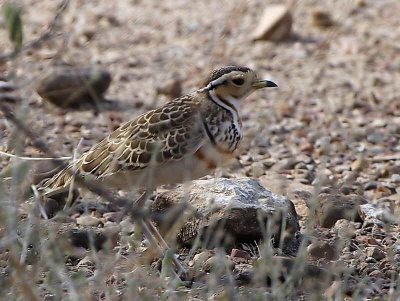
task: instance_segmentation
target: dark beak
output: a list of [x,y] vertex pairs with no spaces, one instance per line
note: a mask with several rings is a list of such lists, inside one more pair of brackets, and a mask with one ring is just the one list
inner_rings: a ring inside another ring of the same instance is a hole
[[259,89],[269,87],[278,87],[278,85],[271,81],[267,80],[262,80],[255,82],[252,86],[257,89]]

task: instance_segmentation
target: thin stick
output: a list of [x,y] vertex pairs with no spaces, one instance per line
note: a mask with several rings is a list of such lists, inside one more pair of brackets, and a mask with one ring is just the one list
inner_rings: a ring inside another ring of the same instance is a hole
[[38,207],[41,214],[45,220],[47,220],[49,219],[47,214],[40,201],[42,198],[35,185],[31,185],[31,188],[34,194],[34,199],[37,204]]
[[[75,181],[75,176],[72,176],[71,182],[69,186],[69,190],[68,197],[65,204],[64,209],[64,210],[70,207],[71,204],[73,200],[73,193]],[[83,138],[81,138],[78,143],[74,151],[73,156],[73,162],[76,162],[76,158],[77,158],[79,149],[81,144],[83,140]],[[74,165],[74,170],[76,167],[76,163]]]
[[44,158],[38,157],[30,157],[20,156],[12,154],[2,151],[0,151],[0,155],[1,155],[12,158],[16,158],[21,160],[32,161],[40,161],[55,160],[66,161],[64,160],[69,160],[73,157],[42,157]]

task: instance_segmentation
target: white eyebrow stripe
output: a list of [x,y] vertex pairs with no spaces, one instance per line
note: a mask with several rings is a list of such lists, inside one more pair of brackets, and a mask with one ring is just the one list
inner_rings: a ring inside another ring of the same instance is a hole
[[218,78],[212,81],[206,86],[200,89],[199,91],[202,92],[206,90],[210,90],[215,87],[219,85],[225,81],[226,81],[230,74],[236,72],[241,72],[237,70],[234,70],[230,72],[225,74]]

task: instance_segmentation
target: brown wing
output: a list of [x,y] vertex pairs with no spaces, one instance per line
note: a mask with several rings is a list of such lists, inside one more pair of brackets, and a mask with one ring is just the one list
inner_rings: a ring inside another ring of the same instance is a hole
[[140,116],[135,120],[125,123],[106,138],[94,146],[79,159],[71,164],[58,174],[42,184],[43,189],[50,190],[67,186],[71,181],[73,174],[89,174],[99,178],[109,176],[119,171],[125,171],[143,169],[150,165],[155,166],[173,160],[178,160],[187,155],[195,153],[204,140],[205,136],[200,119],[199,108],[200,102],[195,102],[188,96],[183,96],[158,109],[153,110]]

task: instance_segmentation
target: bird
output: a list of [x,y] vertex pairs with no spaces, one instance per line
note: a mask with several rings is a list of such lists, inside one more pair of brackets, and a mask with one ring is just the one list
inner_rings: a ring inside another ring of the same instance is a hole
[[[201,87],[195,91],[172,100],[158,108],[146,112],[134,119],[123,124],[109,135],[80,156],[51,178],[44,180],[37,189],[45,197],[67,190],[75,177],[93,180],[101,186],[125,190],[136,188],[146,191],[151,191],[161,185],[181,183],[202,177],[209,174],[218,167],[229,163],[243,136],[242,123],[240,113],[243,100],[254,91],[269,87],[278,87],[273,81],[260,79],[255,71],[245,66],[225,66],[213,70],[208,76]],[[151,222],[146,219],[140,224],[147,228],[147,238],[157,242],[162,238]],[[145,201],[143,197],[136,201],[142,205]],[[167,248],[166,243],[161,241],[162,248]]]

